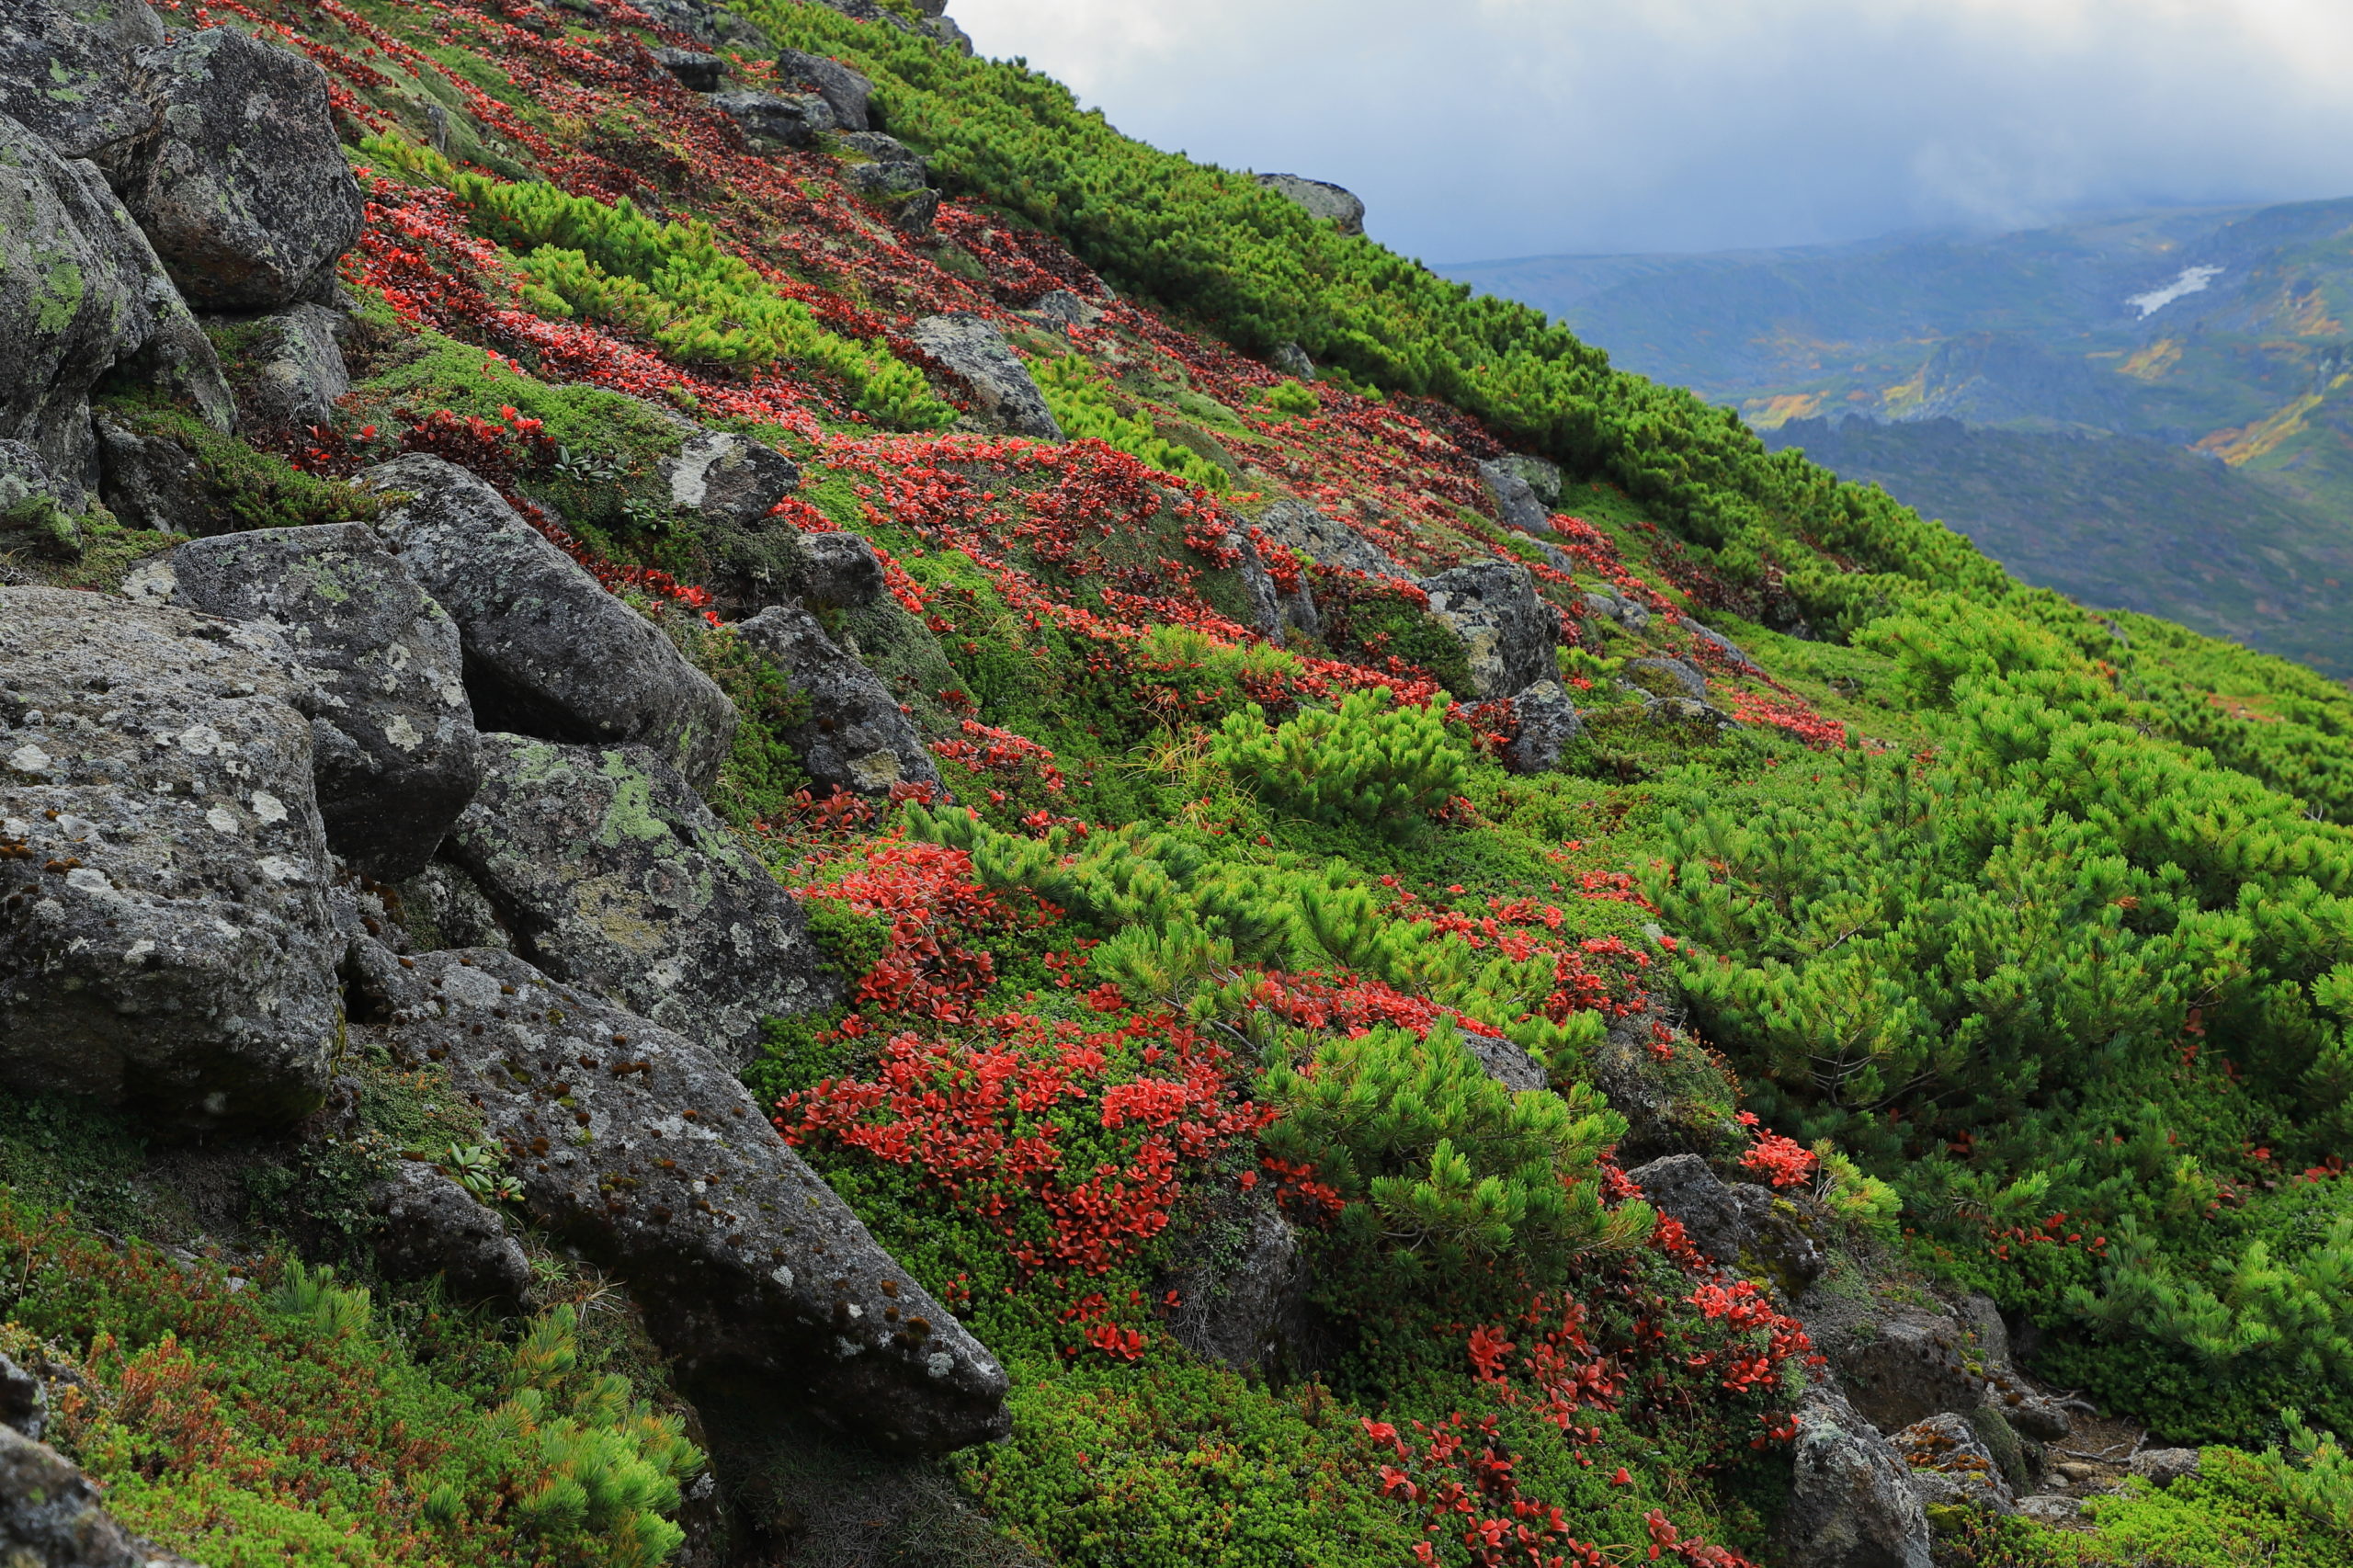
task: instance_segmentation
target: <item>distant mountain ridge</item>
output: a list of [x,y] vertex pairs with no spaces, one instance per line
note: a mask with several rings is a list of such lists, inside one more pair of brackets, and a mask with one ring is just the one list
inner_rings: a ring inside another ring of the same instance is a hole
[[[1547,257],[1450,266],[1449,277],[1540,306],[1629,369],[1734,406],[1775,445],[1798,445],[1852,478],[1871,480],[1959,528],[2024,574],[2085,598],[2165,615],[2353,677],[2353,621],[2332,583],[2353,539],[2353,199],[2286,204],[2126,212],[2000,236],[1904,233],[1856,244],[1689,256]],[[2202,565],[2187,577],[2158,566],[2187,548]],[[2144,477],[2129,472],[2135,454],[2154,464]]]

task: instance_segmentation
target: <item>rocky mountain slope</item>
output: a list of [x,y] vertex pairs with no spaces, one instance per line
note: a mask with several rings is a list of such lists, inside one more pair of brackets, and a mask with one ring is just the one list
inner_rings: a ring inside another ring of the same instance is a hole
[[2353,299],[2345,240],[2353,202],[2324,201],[2282,206],[2128,213],[1990,238],[1904,234],[1865,244],[1715,256],[1546,258],[1449,268],[1466,282],[1543,307],[1635,370],[1691,386],[1852,479],[1879,482],[1909,504],[1960,528],[2017,574],[2088,602],[2154,613],[2304,662],[2341,680],[2353,672],[2340,592],[2353,540],[2353,476],[2343,449],[2344,309]]
[[2346,1563],[2348,1490],[2353,1051],[2353,700],[2310,672],[2140,616],[2101,619],[2008,578],[1964,541],[1514,308],[1478,299],[1371,245],[1333,187],[1223,173],[1137,145],[923,5],[370,0],[150,8],[126,0],[0,0],[0,1561],[45,1564],[1688,1564]]

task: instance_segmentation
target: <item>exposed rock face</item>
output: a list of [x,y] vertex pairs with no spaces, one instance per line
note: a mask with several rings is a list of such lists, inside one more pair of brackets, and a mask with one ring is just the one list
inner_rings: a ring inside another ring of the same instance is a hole
[[130,1533],[102,1509],[99,1492],[78,1469],[52,1449],[0,1424],[0,1561],[12,1568],[194,1568],[186,1560],[153,1550]]
[[836,128],[832,110],[815,95],[783,96],[752,91],[732,91],[711,95],[710,105],[732,119],[755,150],[809,147],[818,135]]
[[926,318],[912,326],[909,335],[922,350],[947,369],[971,397],[983,417],[1013,433],[1057,442],[1065,437],[1026,368],[1007,346],[995,325],[974,313],[959,312]]
[[500,1217],[479,1202],[459,1183],[430,1164],[404,1161],[369,1197],[370,1209],[384,1223],[370,1238],[378,1264],[390,1278],[412,1279],[441,1277],[456,1299],[522,1306],[529,1304],[534,1290],[529,1259]]
[[1527,485],[1536,500],[1548,513],[1558,506],[1563,489],[1563,477],[1560,468],[1546,460],[1519,454],[1507,454],[1495,461],[1513,473]]
[[746,642],[769,660],[795,690],[808,698],[811,717],[784,736],[817,784],[866,794],[887,794],[892,785],[904,782],[939,785],[940,775],[918,732],[888,688],[862,662],[835,644],[813,615],[796,605],[767,608],[739,629]]
[[1465,1029],[1461,1035],[1462,1042],[1491,1077],[1513,1092],[1542,1091],[1550,1086],[1550,1075],[1542,1064],[1526,1050],[1508,1040]]
[[1476,696],[1483,699],[1511,697],[1540,682],[1557,678],[1558,616],[1536,593],[1532,576],[1525,566],[1495,560],[1460,566],[1419,581],[1429,597],[1429,613],[1464,643]]
[[1624,666],[1629,683],[1660,696],[1680,697],[1703,702],[1710,689],[1705,674],[1685,660],[1670,657],[1647,657],[1630,660]]
[[1551,528],[1546,508],[1518,469],[1505,460],[1483,461],[1479,466],[1480,474],[1503,524],[1518,531],[1536,535],[1550,535]]
[[1638,634],[1647,630],[1652,619],[1650,609],[1635,601],[1608,593],[1587,592],[1582,596],[1582,604],[1588,614],[1609,621],[1629,632]]
[[197,463],[185,449],[171,440],[141,435],[123,424],[101,415],[94,423],[97,447],[100,499],[123,521],[134,527],[199,536],[222,531],[228,524],[205,490]]
[[807,602],[846,608],[867,606],[878,600],[886,584],[881,564],[871,545],[860,535],[842,533],[800,535],[797,541],[801,565],[795,583],[801,597]]
[[1278,501],[1255,518],[1254,525],[1269,541],[1297,551],[1323,564],[1378,575],[1404,579],[1408,574],[1395,560],[1343,523],[1302,501],[1287,499]]
[[876,129],[869,111],[873,83],[860,73],[832,59],[789,48],[779,51],[776,62],[776,80],[781,85],[813,92],[824,99],[842,130],[860,133]]
[[347,323],[340,313],[315,303],[301,302],[259,323],[262,337],[254,353],[260,369],[240,406],[241,423],[252,430],[301,432],[332,422],[335,403],[350,392],[351,384],[338,338]]
[[1314,381],[1317,376],[1315,364],[1301,346],[1293,342],[1286,342],[1277,346],[1268,358],[1268,363],[1282,373],[1302,381]]
[[2134,1474],[2159,1485],[2166,1485],[2183,1477],[2200,1473],[2202,1463],[2201,1452],[2195,1449],[2158,1449],[2143,1450],[2131,1456],[2126,1467]]
[[709,786],[732,743],[737,719],[724,693],[686,661],[661,631],[604,590],[592,576],[525,523],[484,481],[439,459],[413,455],[371,469],[362,477],[379,489],[413,493],[413,499],[387,511],[375,526],[409,573],[457,623],[464,653],[465,682],[480,727],[582,744],[641,743],[670,760],[697,789]]
[[301,300],[324,300],[333,285],[335,263],[358,242],[365,207],[331,119],[324,72],[308,58],[257,40],[232,28],[200,31],[137,55],[136,86],[161,114],[159,132],[139,149],[122,180],[123,198],[188,301],[201,310],[268,311]]
[[761,1017],[799,1015],[837,1001],[799,907],[659,756],[643,746],[577,747],[495,733],[483,736],[481,792],[454,829],[445,853],[472,879],[497,911],[523,956],[553,977],[615,998],[738,1067],[754,1055]]
[[1729,638],[1690,617],[1677,617],[1677,623],[1697,641],[1738,668],[1755,672],[1758,667],[1752,659]]
[[861,131],[843,137],[843,146],[862,158],[847,165],[846,176],[851,186],[868,198],[892,210],[894,225],[906,232],[918,233],[929,229],[937,214],[940,193],[931,188],[928,169],[922,158],[895,139],[880,132]]
[[1656,1210],[1680,1222],[1695,1248],[1720,1264],[1736,1264],[1748,1239],[1748,1225],[1732,1193],[1698,1155],[1681,1154],[1659,1158],[1628,1172],[1628,1178],[1643,1190],[1643,1196]]
[[1057,289],[1040,296],[1023,314],[1025,318],[1066,335],[1073,327],[1093,327],[1102,320],[1104,312],[1097,304],[1071,290]]
[[1518,729],[1502,754],[1505,765],[1515,773],[1532,774],[1556,769],[1565,748],[1584,733],[1583,721],[1564,688],[1555,679],[1538,682],[1512,698]]
[[1816,1385],[1804,1394],[1796,1412],[1792,1490],[1780,1529],[1783,1562],[1790,1568],[1931,1568],[1929,1535],[1925,1511],[1893,1446],[1828,1385]]
[[1797,1306],[1815,1346],[1832,1363],[1856,1408],[1883,1431],[1895,1431],[1936,1415],[1970,1413],[1984,1402],[1985,1380],[1969,1368],[1961,1328],[1949,1316],[1931,1308],[1853,1302],[1825,1291],[1812,1291]]
[[1960,1415],[1947,1413],[1914,1424],[1893,1435],[1892,1443],[1912,1470],[1912,1486],[1926,1506],[1966,1505],[2003,1514],[2015,1512],[2015,1497],[1994,1456],[1969,1421]]
[[665,462],[664,471],[672,505],[709,519],[744,528],[757,527],[775,506],[800,485],[801,476],[796,463],[767,444],[734,432],[704,432],[688,439],[678,456]]
[[399,885],[396,891],[401,919],[409,944],[426,951],[474,947],[511,950],[512,937],[480,887],[461,869],[442,860]]
[[445,1057],[455,1084],[478,1101],[537,1221],[629,1283],[652,1331],[693,1379],[726,1380],[796,1407],[809,1402],[850,1433],[885,1448],[934,1453],[1006,1436],[1006,1372],[952,1315],[900,1270],[853,1214],[777,1135],[749,1095],[720,1062],[689,1041],[495,951],[421,954],[406,968],[380,946],[358,949],[358,984],[382,1017],[371,1028],[404,1058]]
[[20,440],[35,449],[61,500],[78,508],[95,474],[96,445],[86,398],[101,376],[119,362],[148,354],[171,363],[158,368],[196,393],[210,416],[226,426],[231,401],[210,351],[153,253],[90,165],[61,159],[45,142],[12,120],[0,116],[0,439]]
[[42,1380],[21,1369],[6,1355],[0,1355],[0,1425],[38,1442],[43,1436],[48,1419],[48,1401]]
[[710,93],[718,90],[726,73],[726,61],[715,53],[665,47],[654,51],[655,59],[687,88],[695,92]]
[[462,681],[462,658],[457,629],[365,524],[351,523],[228,534],[195,541],[134,574],[126,590],[146,587],[187,609],[267,624],[285,639],[312,684],[301,705],[311,717],[316,797],[330,847],[355,869],[378,881],[393,881],[419,873],[473,795],[479,778],[476,733]]
[[155,127],[156,107],[128,90],[128,55],[133,49],[164,43],[165,32],[154,13],[143,5],[121,5],[110,17],[94,18],[43,0],[0,0],[0,112],[45,140],[64,159],[91,159],[108,174],[119,168],[131,148]]
[[1193,1251],[1199,1252],[1170,1278],[1178,1303],[1169,1319],[1170,1333],[1187,1350],[1241,1373],[1267,1373],[1300,1364],[1311,1331],[1306,1302],[1307,1270],[1295,1231],[1274,1204],[1261,1201],[1233,1204],[1212,1218]]
[[0,1081],[17,1090],[74,1093],[133,1106],[162,1124],[183,1129],[290,1124],[318,1105],[340,1017],[334,971],[341,949],[322,892],[329,869],[323,828],[312,797],[312,733],[284,643],[266,630],[82,593],[0,587]]
[[1366,210],[1363,201],[1339,185],[1288,174],[1263,174],[1256,176],[1260,185],[1300,206],[1315,218],[1332,222],[1343,234],[1362,234]]
[[[1694,1153],[1719,1158],[1737,1151],[1749,1141],[1733,1114],[1737,1091],[1720,1068],[1677,1035],[1657,1013],[1646,1010],[1615,1021],[1591,1061],[1593,1081],[1611,1108],[1628,1119],[1628,1131],[1620,1145],[1621,1162],[1647,1161],[1670,1153]],[[1652,1050],[1654,1045],[1669,1052],[1664,1060]]]

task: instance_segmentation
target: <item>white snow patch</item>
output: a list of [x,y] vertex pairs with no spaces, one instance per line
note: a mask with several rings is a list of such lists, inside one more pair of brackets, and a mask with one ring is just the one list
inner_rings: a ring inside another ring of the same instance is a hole
[[2157,311],[2179,299],[2206,290],[2225,269],[2218,266],[2195,266],[2184,268],[2173,282],[2158,289],[2128,298],[2125,303],[2136,309],[2140,319],[2145,320]]

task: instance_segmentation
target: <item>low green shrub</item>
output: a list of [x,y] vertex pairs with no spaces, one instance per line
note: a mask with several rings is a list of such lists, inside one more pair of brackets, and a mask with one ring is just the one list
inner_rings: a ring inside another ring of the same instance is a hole
[[1387,687],[1348,694],[1336,710],[1310,710],[1270,731],[1263,710],[1256,706],[1227,717],[1214,742],[1214,756],[1236,778],[1269,802],[1313,821],[1356,825],[1394,837],[1410,832],[1466,787],[1470,758],[1446,734],[1441,717],[1430,709],[1395,706]]

